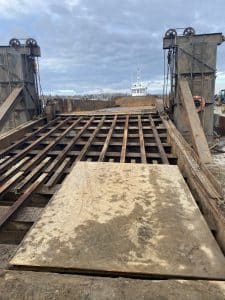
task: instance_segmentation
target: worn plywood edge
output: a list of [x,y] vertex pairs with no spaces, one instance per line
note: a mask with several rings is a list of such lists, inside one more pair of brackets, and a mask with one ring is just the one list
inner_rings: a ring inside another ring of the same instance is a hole
[[183,175],[183,176],[187,178],[187,182],[195,199],[198,203],[211,230],[213,230],[215,237],[218,243],[224,254],[225,254],[225,212],[221,208],[224,203],[224,199],[223,190],[221,185],[207,167],[206,165],[199,161],[199,158],[190,146],[184,139],[178,131],[174,125],[171,120],[167,120],[167,117],[163,116],[162,119],[164,124],[168,131],[168,141],[172,147],[172,152],[177,155],[178,159],[178,165]]

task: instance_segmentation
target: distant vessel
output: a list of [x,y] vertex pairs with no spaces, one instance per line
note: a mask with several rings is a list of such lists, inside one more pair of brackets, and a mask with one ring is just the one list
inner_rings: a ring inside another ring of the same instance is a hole
[[137,72],[137,78],[136,82],[134,82],[131,86],[131,92],[132,96],[145,96],[147,95],[147,91],[148,87],[145,83],[141,81],[140,76],[140,69],[138,69]]

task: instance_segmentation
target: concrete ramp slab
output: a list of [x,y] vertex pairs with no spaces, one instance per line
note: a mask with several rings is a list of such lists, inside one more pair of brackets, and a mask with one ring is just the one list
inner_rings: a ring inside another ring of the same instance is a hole
[[80,272],[109,273],[147,276],[174,276],[178,278],[188,277],[197,278],[225,278],[225,262],[224,257],[205,222],[177,166],[161,165],[127,164],[80,162],[74,168],[64,181],[60,190],[56,193],[39,220],[28,233],[11,262],[12,265],[34,268],[39,268]]

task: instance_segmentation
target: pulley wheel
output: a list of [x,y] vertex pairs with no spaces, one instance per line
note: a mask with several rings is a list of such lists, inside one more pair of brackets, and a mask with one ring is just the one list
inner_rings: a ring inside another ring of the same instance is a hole
[[195,35],[195,29],[191,27],[187,27],[184,31],[183,34],[184,36],[188,36]]

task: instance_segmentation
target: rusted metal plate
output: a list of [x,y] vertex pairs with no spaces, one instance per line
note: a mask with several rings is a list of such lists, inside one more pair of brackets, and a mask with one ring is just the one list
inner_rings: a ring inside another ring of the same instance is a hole
[[8,299],[12,300],[25,299],[41,299],[46,300],[50,299],[59,300],[73,300],[77,299],[82,300],[107,300],[105,299],[116,300],[120,299],[127,300],[148,299],[146,300],[165,299],[173,300],[176,299],[188,300],[199,299],[209,299],[224,300],[225,296],[225,283],[216,281],[196,280],[142,280],[122,278],[113,278],[86,276],[68,275],[38,272],[4,271],[0,277],[0,283],[1,299]]
[[83,162],[79,162],[64,181],[61,188],[55,195],[43,213],[40,219],[28,234],[10,264],[20,266],[52,268],[56,270],[67,269],[75,271],[107,273],[108,272],[116,274],[129,273],[129,276],[135,275],[148,276],[167,276],[207,278],[225,278],[225,260],[202,216],[177,166],[164,165],[126,164]]

